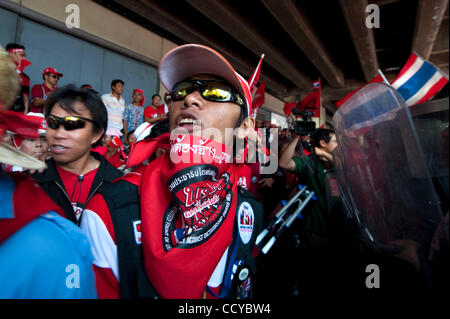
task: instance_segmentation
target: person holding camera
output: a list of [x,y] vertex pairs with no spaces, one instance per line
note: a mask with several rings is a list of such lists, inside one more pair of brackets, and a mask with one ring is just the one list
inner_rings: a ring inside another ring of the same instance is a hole
[[333,152],[337,145],[336,137],[334,131],[327,129],[316,129],[311,136],[311,155],[297,155],[296,147],[303,136],[296,135],[281,154],[279,164],[283,168],[296,174],[300,183],[315,193],[317,200],[310,201],[302,211],[303,221],[295,223],[290,231],[291,237],[300,239],[300,245],[295,246],[296,253],[290,254],[294,266],[288,272],[292,282],[296,282],[293,292],[301,287],[305,289],[311,288],[313,289],[329,287],[336,279],[329,271],[330,267],[335,267],[340,252],[339,243],[334,243],[334,212],[331,213],[331,206],[329,198],[329,181],[330,174],[333,170]]
[[334,131],[326,129],[318,129],[311,135],[312,145],[312,154],[309,156],[295,156],[296,152],[296,147],[301,136],[295,136],[282,153],[279,162],[280,167],[294,172],[301,177],[302,184],[307,186],[309,190],[314,191],[318,200],[308,204],[303,213],[305,220],[305,233],[310,244],[314,246],[326,246],[328,240],[327,203],[326,197],[325,174],[333,165],[333,152],[337,145],[336,137]]

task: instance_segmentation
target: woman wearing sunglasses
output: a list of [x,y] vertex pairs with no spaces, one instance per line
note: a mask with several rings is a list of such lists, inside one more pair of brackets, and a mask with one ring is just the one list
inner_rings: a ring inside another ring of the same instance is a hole
[[127,166],[134,166],[151,157],[158,148],[169,150],[145,166],[139,167],[94,197],[85,211],[81,225],[82,230],[88,235],[93,251],[99,252],[94,263],[99,298],[150,298],[157,295],[163,298],[251,298],[256,265],[252,254],[257,236],[262,229],[262,207],[253,196],[238,186],[239,179],[244,173],[241,164],[234,163],[232,154],[233,128],[238,130],[237,138],[243,139],[254,134],[254,120],[251,116],[251,94],[247,83],[219,53],[205,46],[190,44],[174,48],[160,61],[159,74],[162,83],[171,94],[169,109],[169,123],[170,133],[136,143],[129,155]]
[[79,225],[82,212],[93,195],[103,187],[122,175],[122,173],[109,164],[101,155],[95,152],[91,152],[91,148],[100,144],[107,125],[107,114],[106,109],[100,98],[89,90],[79,89],[73,86],[67,86],[52,93],[45,105],[47,126],[47,140],[52,158],[46,161],[48,167],[44,172],[32,174],[35,179],[57,204],[63,208],[68,219]]

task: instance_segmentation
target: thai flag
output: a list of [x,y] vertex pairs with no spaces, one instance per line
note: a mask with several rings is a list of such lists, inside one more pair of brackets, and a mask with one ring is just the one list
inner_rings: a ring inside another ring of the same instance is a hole
[[396,79],[392,82],[391,86],[395,88],[405,100],[407,105],[410,106],[424,102],[431,98],[443,88],[448,81],[448,78],[435,67],[435,66],[413,53],[412,53],[406,64],[400,72]]
[[320,80],[313,82],[313,88],[320,88]]

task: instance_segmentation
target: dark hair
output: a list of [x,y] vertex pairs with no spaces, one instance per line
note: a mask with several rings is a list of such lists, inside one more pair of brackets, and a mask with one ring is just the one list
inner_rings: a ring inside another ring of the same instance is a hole
[[89,90],[95,94],[98,95],[98,91],[94,90],[90,84],[82,84],[80,88],[82,89]]
[[245,109],[244,111],[244,107],[241,107],[240,110],[240,115],[236,123],[235,128],[241,127],[240,126],[247,117],[246,113],[247,113]]
[[147,139],[149,139],[157,137],[165,133],[168,133],[169,131],[169,119],[167,118],[161,121],[160,121],[152,127],[151,132],[146,138]]
[[119,79],[114,79],[116,80],[112,80],[111,84],[111,88],[115,86],[117,85],[115,84],[122,83],[123,86],[124,84],[124,82],[123,81]]
[[6,51],[8,51],[12,49],[21,49],[25,50],[25,47],[22,45],[15,43],[8,43],[5,48]]
[[331,135],[333,135],[336,133],[332,130],[328,129],[324,129],[318,128],[320,129],[316,129],[312,135],[311,133],[311,142],[314,148],[315,147],[320,147],[320,141],[322,140],[326,142],[327,144],[329,143],[331,139]]
[[95,124],[93,129],[95,133],[104,130],[102,137],[97,142],[92,145],[92,147],[100,146],[102,142],[101,142],[107,127],[108,117],[106,108],[99,96],[92,92],[91,90],[78,88],[72,85],[68,85],[59,89],[58,89],[51,94],[44,104],[45,116],[47,117],[56,103],[58,103],[65,111],[77,114],[76,110],[74,108],[74,102],[78,101],[85,105],[85,106],[89,111]]
[[45,75],[49,75],[52,73],[48,72],[42,75],[42,78],[45,82]]
[[154,94],[151,98],[152,102],[155,97],[160,97],[160,98],[162,97],[158,94]]

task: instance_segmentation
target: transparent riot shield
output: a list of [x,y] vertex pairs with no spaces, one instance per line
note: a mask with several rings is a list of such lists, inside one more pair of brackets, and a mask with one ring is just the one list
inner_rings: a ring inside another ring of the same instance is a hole
[[[375,249],[392,254],[410,262],[420,271],[427,262],[430,254],[433,238],[442,226],[443,218],[439,200],[430,177],[430,171],[425,159],[410,112],[400,95],[391,87],[381,83],[367,84],[338,109],[333,118],[338,144],[334,155],[340,196],[346,210],[355,220],[360,229],[362,238]],[[448,242],[448,228],[446,236]]]
[[442,212],[447,213],[449,206],[449,110],[449,98],[437,100],[427,102],[417,105],[410,109],[413,120],[424,155],[425,160],[430,172],[431,177],[437,193],[441,202]]

